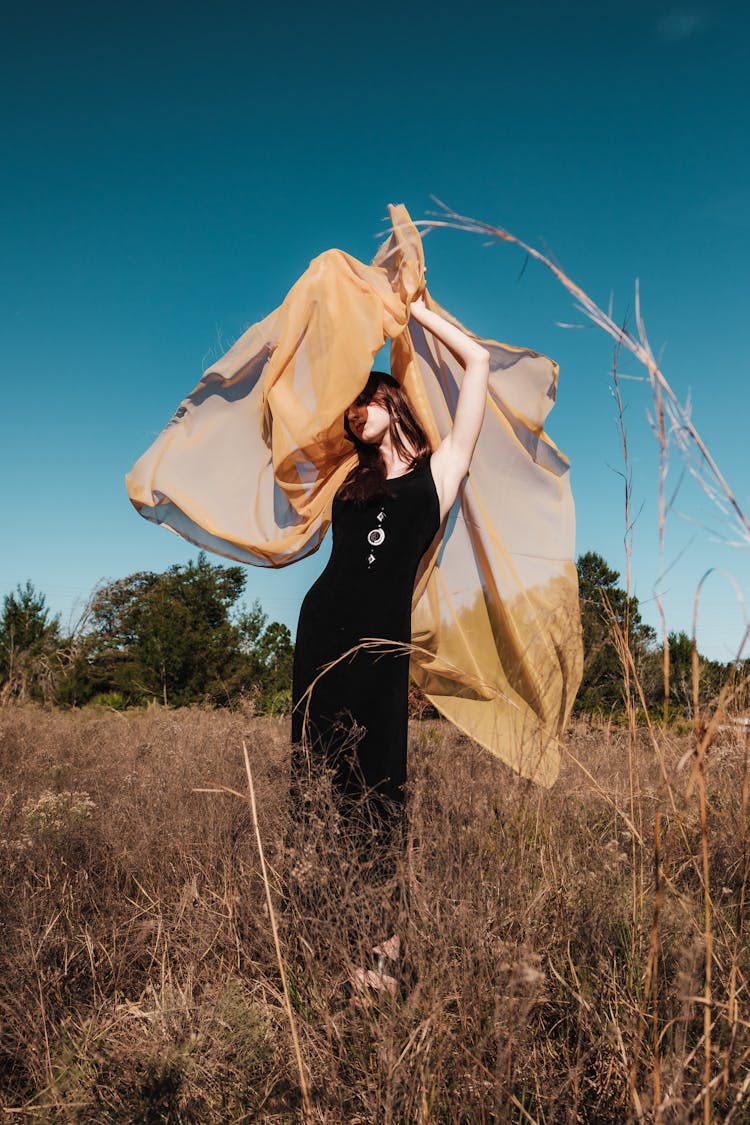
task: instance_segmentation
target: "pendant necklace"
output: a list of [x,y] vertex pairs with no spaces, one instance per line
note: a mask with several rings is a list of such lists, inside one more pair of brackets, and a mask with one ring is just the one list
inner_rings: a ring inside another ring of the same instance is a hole
[[[381,508],[376,518],[378,526],[371,529],[367,534],[367,541],[371,548],[377,548],[386,540],[385,531],[382,525],[386,517],[385,510]],[[376,555],[372,549],[367,558],[368,570],[376,560]]]

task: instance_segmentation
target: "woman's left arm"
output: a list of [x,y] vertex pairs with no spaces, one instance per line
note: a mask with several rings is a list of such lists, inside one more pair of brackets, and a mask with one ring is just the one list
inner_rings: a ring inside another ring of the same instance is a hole
[[469,468],[484,417],[489,376],[489,354],[486,349],[438,314],[426,308],[423,298],[411,302],[410,314],[449,349],[464,367],[464,375],[461,386],[452,429],[432,455],[431,466],[440,502],[440,522],[453,505],[461,483]]

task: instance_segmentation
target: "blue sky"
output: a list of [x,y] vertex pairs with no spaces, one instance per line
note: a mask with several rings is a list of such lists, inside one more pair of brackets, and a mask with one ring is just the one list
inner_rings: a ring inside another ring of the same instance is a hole
[[[3,475],[0,595],[29,577],[67,623],[98,581],[188,560],[195,549],[135,516],[122,479],[208,365],[248,326],[276,306],[313,256],[334,245],[369,261],[390,202],[405,202],[416,219],[433,210],[432,195],[544,248],[600,303],[628,316],[637,277],[650,340],[676,393],[691,400],[694,419],[746,511],[750,508],[746,401],[750,184],[748,40],[750,17],[743,5],[595,4],[270,5],[260,15],[247,3],[91,3],[6,5],[0,50],[2,303]],[[581,319],[555,278],[508,246],[484,246],[476,235],[435,231],[425,241],[431,292],[475,332],[547,352],[561,364],[560,394],[548,430],[572,461],[579,550],[598,549],[616,569],[624,570],[621,456],[611,389],[612,345],[598,329],[558,327]],[[732,573],[749,600],[748,553],[720,542],[732,532],[687,480],[667,526],[665,597],[670,628],[690,630],[695,589],[709,567],[697,632],[701,651],[723,660],[735,655],[743,614],[723,570]],[[657,450],[647,422],[648,388],[636,381],[624,383],[636,518],[633,549],[633,583],[648,621],[657,622],[653,593],[658,579]],[[249,571],[248,596],[293,629],[302,595],[326,559],[320,555],[284,571]],[[680,476],[679,457],[673,454],[670,483]],[[625,373],[639,375],[635,361],[622,360]]]

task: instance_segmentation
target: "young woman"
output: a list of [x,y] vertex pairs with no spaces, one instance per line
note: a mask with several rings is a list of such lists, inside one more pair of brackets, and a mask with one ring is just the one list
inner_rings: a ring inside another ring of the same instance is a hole
[[[424,258],[419,234],[403,205],[389,207],[391,230],[370,266],[335,248],[315,257],[278,307],[252,326],[210,367],[127,477],[128,494],[138,513],[203,548],[252,566],[284,567],[316,551],[333,516],[332,560],[306,597],[299,619],[294,684],[293,791],[315,793],[307,782],[313,764],[332,765],[339,794],[367,807],[387,838],[404,804],[411,605],[419,564],[461,488],[482,425],[482,458],[462,499],[462,517],[450,525],[414,613],[423,643],[413,660],[420,683],[443,715],[521,775],[547,787],[555,782],[561,760],[560,742],[581,676],[582,658],[569,463],[543,429],[558,388],[557,364],[534,350],[471,337],[411,295],[424,291]],[[399,379],[376,375],[346,411],[346,427],[360,462],[336,494],[348,452],[340,420],[355,378],[386,340],[392,340],[392,366]],[[400,387],[412,387],[430,420],[430,447]]]
[[355,446],[360,460],[335,496],[332,511],[333,544],[329,564],[303,600],[297,631],[293,691],[293,794],[301,798],[311,765],[324,763],[332,768],[336,788],[348,808],[367,818],[388,844],[403,806],[407,751],[407,712],[411,603],[418,565],[456,498],[461,483],[468,470],[483,420],[489,373],[489,356],[486,350],[418,299],[410,305],[410,315],[454,353],[465,370],[452,429],[433,453],[399,383],[389,375],[373,372],[364,390],[346,411],[344,426]]
[[[421,683],[442,714],[518,773],[548,787],[555,782],[561,758],[560,742],[581,676],[582,658],[569,463],[543,429],[557,391],[557,364],[535,351],[473,337],[411,296],[424,288],[424,261],[420,238],[404,207],[390,207],[391,232],[369,266],[334,248],[313,260],[279,306],[251,327],[206,372],[126,478],[131,502],[144,517],[211,551],[250,565],[284,567],[316,551],[333,515],[333,548],[330,561],[301,606],[295,654],[292,791],[304,802],[315,765],[330,766],[345,810],[367,813],[373,822],[355,842],[367,848],[361,875],[368,880],[382,851],[386,878],[393,869],[403,822],[412,603],[418,567],[458,494],[482,427],[482,457],[461,500],[462,515],[444,537],[414,614],[423,644],[413,661]],[[316,910],[316,838],[303,808],[290,834],[303,844],[293,862],[290,889],[310,887],[309,913]],[[392,366],[399,379],[376,375],[353,403],[351,386],[387,338],[392,341]],[[347,403],[345,424],[359,463],[337,492],[348,450],[340,419]],[[428,444],[401,386],[413,388],[430,426]],[[394,899],[383,895],[384,912],[392,918]],[[372,950],[390,958],[394,947],[387,943]]]

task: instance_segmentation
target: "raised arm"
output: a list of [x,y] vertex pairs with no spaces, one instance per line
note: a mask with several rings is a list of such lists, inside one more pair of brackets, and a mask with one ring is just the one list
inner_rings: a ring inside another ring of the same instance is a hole
[[444,344],[465,369],[452,428],[432,456],[431,466],[440,502],[440,517],[441,521],[453,505],[461,483],[469,468],[484,416],[489,375],[489,352],[457,327],[426,307],[423,298],[411,302],[410,314],[428,331]]

